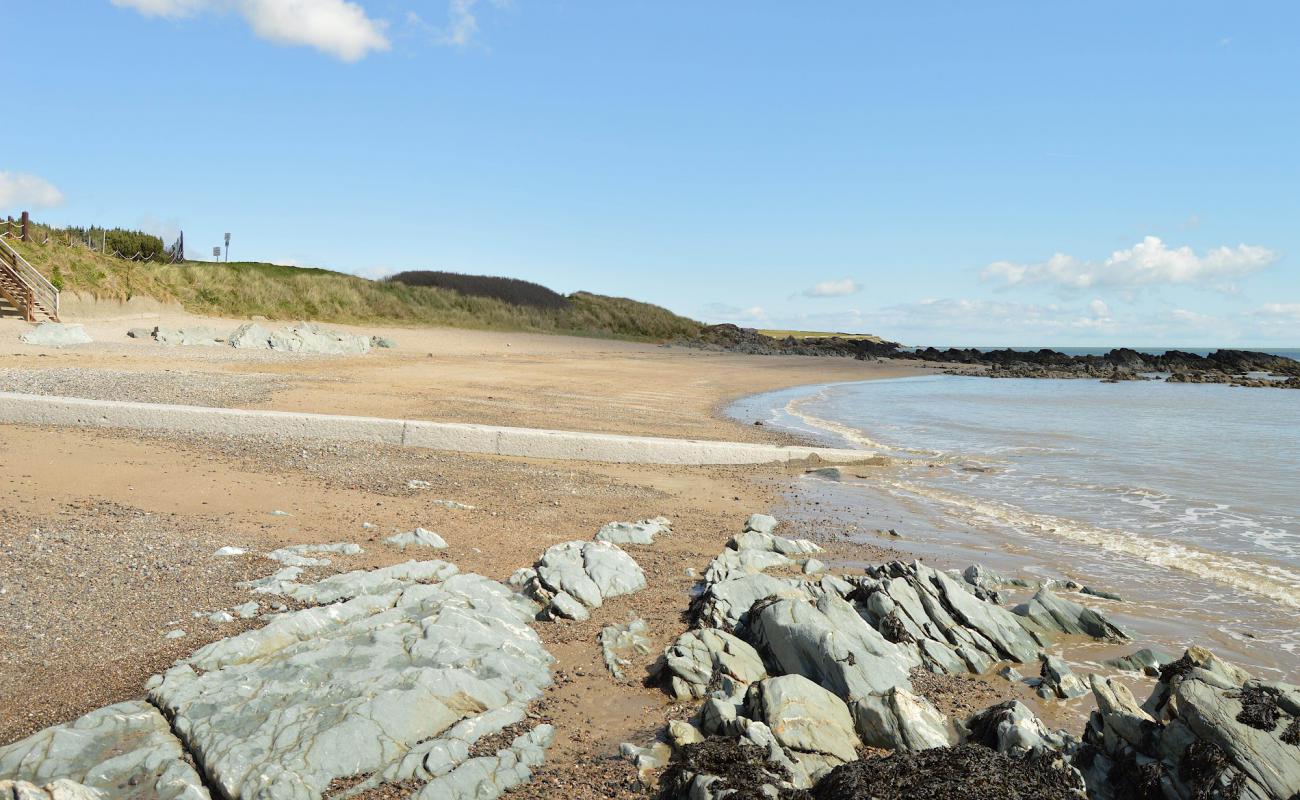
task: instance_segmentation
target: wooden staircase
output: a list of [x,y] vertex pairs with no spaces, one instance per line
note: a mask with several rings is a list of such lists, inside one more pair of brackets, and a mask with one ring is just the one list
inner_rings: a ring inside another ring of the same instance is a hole
[[4,240],[0,238],[0,298],[15,309],[29,322],[58,321],[59,307],[59,291]]

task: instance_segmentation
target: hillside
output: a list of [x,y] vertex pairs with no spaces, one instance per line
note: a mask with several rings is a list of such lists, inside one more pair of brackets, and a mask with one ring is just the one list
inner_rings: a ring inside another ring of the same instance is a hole
[[128,261],[78,247],[55,244],[41,245],[10,240],[17,250],[62,290],[105,299],[123,300],[140,295],[179,303],[188,311],[200,314],[239,317],[259,315],[272,319],[304,319],[341,323],[382,323],[546,332],[655,341],[697,336],[702,325],[657,306],[632,300],[579,292],[570,295],[561,309],[514,304],[494,297],[474,296],[435,286],[415,286],[396,281],[374,281],[328,270],[249,262],[222,264],[199,262],[168,264]]

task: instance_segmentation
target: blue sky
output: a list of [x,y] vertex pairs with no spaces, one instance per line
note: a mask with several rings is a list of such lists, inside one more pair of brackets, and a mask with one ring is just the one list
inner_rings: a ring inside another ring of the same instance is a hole
[[13,97],[0,142],[0,214],[27,208],[48,222],[137,226],[167,234],[184,228],[189,256],[205,254],[230,230],[233,257],[335,268],[373,277],[404,269],[431,268],[526,277],[565,292],[581,289],[653,301],[696,318],[761,326],[870,331],[911,344],[1300,346],[1300,11],[1296,3],[844,3],[518,0],[45,0],[5,9],[10,36],[0,58]]

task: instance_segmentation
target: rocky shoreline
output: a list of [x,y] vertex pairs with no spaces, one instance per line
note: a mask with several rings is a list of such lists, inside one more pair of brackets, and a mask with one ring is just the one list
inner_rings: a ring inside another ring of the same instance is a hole
[[950,348],[942,350],[932,347],[904,350],[899,343],[833,336],[798,339],[794,337],[777,339],[727,323],[706,328],[699,338],[674,342],[678,346],[759,355],[800,355],[870,359],[904,359],[951,366],[947,374],[1002,378],[1098,379],[1109,382],[1162,379],[1174,383],[1217,383],[1256,388],[1300,388],[1300,360],[1254,351],[1221,349],[1204,356],[1174,349],[1156,356],[1127,348],[1115,348],[1102,355],[1071,355],[1048,349],[1029,351],[1005,349],[983,351],[973,348]]
[[[779,535],[777,519],[756,513],[704,570],[684,614],[684,631],[663,650],[646,677],[693,714],[669,721],[652,745],[623,744],[622,755],[635,763],[645,791],[668,799],[983,797],[1292,800],[1300,793],[1300,688],[1260,680],[1194,646],[1178,659],[1141,649],[1114,667],[1159,675],[1151,697],[1141,705],[1115,676],[1080,676],[1052,650],[1067,640],[1125,642],[1133,635],[1096,610],[1063,595],[1077,587],[1033,584],[976,566],[956,574],[898,560],[849,571],[828,569],[821,545]],[[206,645],[147,682],[143,699],[108,706],[0,748],[0,798],[16,800],[265,800],[403,797],[490,800],[528,782],[559,732],[530,710],[554,682],[555,661],[537,630],[584,620],[610,599],[649,588],[638,559],[654,558],[657,536],[673,536],[669,519],[607,524],[592,539],[557,543],[503,583],[462,571],[447,561],[424,560],[306,580],[301,565],[362,549],[350,543],[303,546],[264,554],[278,569],[243,586],[273,609],[258,627]],[[1007,690],[1030,687],[1049,703],[1092,692],[1098,707],[1079,734],[1047,728],[1022,702],[1010,698],[960,718],[949,718],[926,695],[924,676],[1000,676]],[[605,626],[591,643],[616,679],[650,652],[643,621]],[[384,543],[437,551],[447,545],[434,535]],[[1012,608],[1003,604],[1005,589],[1033,590],[1031,599]]]

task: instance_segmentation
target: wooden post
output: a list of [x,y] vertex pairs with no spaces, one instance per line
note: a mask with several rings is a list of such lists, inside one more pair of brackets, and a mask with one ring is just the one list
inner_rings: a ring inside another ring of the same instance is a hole
[[30,220],[28,211],[23,211],[21,215],[21,240],[25,242],[29,241],[29,224]]

